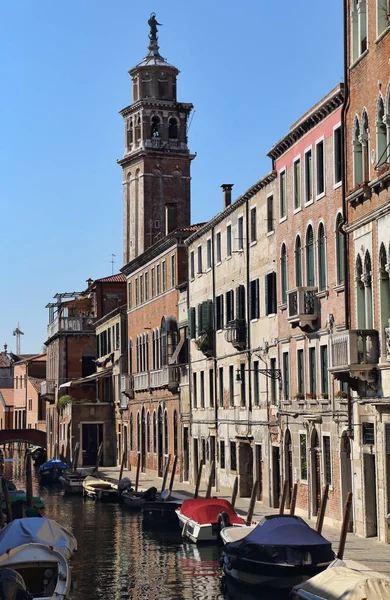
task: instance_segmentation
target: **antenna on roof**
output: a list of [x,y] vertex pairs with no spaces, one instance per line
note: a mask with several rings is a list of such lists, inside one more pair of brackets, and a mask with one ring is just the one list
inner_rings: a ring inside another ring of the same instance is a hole
[[112,265],[112,275],[114,275],[114,264],[115,262],[114,257],[116,257],[116,255],[115,254],[111,254],[111,259],[110,261]]
[[13,335],[16,336],[16,354],[19,355],[20,355],[21,350],[20,343],[20,336],[25,334],[20,330],[19,323],[18,321],[17,328],[13,331]]

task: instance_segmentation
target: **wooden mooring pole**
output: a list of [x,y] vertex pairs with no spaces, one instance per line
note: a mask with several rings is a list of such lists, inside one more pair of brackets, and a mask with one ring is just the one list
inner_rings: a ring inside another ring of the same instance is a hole
[[344,513],[344,516],[340,535],[339,546],[337,556],[338,559],[342,560],[344,555],[345,546],[348,528],[350,518],[350,514],[352,505],[352,492],[348,492]]
[[176,470],[177,467],[178,457],[179,456],[175,455],[173,465],[172,470],[169,487],[170,492],[172,491],[173,487]]
[[289,480],[285,479],[283,485],[282,493],[281,497],[279,510],[279,514],[282,515],[284,514],[284,510],[287,496],[288,488],[288,481]]
[[211,492],[214,476],[215,461],[213,460],[211,463],[210,467],[210,471],[207,489],[206,492],[206,498],[210,498],[211,496]]
[[198,498],[199,491],[201,479],[202,472],[203,466],[203,460],[201,460],[199,466],[197,476],[196,485],[194,494],[194,498]]
[[80,444],[81,443],[77,442],[74,449],[73,458],[73,465],[72,463],[73,472],[76,472],[77,470],[78,461],[80,448]]
[[238,476],[236,476],[234,481],[232,493],[231,502],[232,507],[234,508],[236,502],[238,490]]
[[316,528],[317,532],[321,534],[323,526],[324,518],[326,510],[329,488],[329,484],[326,484],[323,490],[321,505],[319,512],[318,512]]
[[246,520],[246,524],[247,526],[251,525],[256,501],[257,497],[258,487],[258,481],[256,480],[253,485],[251,497],[247,516]]
[[126,458],[126,454],[127,453],[123,452],[122,457],[120,471],[119,478],[118,482],[121,481],[123,474],[125,463]]
[[136,473],[135,488],[135,492],[139,491],[138,490],[139,479],[141,462],[141,454],[139,451],[137,454],[137,466]]
[[1,481],[2,485],[2,489],[7,511],[8,523],[9,523],[13,520],[12,509],[11,505],[9,492],[8,488],[6,484],[6,480],[3,476]]
[[165,488],[168,476],[170,463],[171,457],[170,453],[167,458],[167,460],[164,473],[162,485],[161,494],[165,489]]
[[31,453],[27,451],[26,460],[26,490],[27,508],[33,508],[33,492],[32,469],[32,460]]
[[297,483],[295,483],[293,487],[292,495],[290,505],[290,515],[294,516],[295,512],[296,503],[297,493]]

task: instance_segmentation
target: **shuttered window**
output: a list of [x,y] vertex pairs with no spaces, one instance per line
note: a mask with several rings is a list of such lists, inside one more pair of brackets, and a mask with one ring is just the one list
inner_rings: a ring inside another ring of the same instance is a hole
[[234,292],[233,290],[229,290],[225,295],[226,299],[226,324],[227,324],[234,319]]
[[319,227],[318,234],[318,260],[319,266],[318,264],[319,270],[319,290],[326,290],[326,254],[325,231],[322,222]]
[[203,369],[200,373],[200,404],[201,408],[204,408],[205,406],[205,393],[204,376],[204,372]]
[[250,305],[250,319],[258,319],[260,316],[260,312],[259,289],[259,279],[256,279],[250,282],[250,299],[249,297]]
[[337,217],[336,226],[336,250],[337,272],[337,282],[339,285],[343,284],[345,279],[344,270],[344,237],[341,230],[342,223],[343,219],[341,214],[339,213]]
[[323,451],[324,469],[324,473],[325,483],[331,485],[332,483],[332,474],[331,459],[331,455],[330,436],[323,436]]
[[316,149],[316,191],[317,195],[323,194],[325,190],[325,174],[324,151],[324,142],[322,141],[317,144]]
[[321,392],[323,396],[327,396],[329,391],[328,386],[328,346],[320,346],[320,357],[321,379]]
[[285,401],[289,401],[290,393],[289,367],[289,356],[287,352],[283,353],[283,383],[282,381],[283,389],[283,396]]
[[228,225],[226,229],[226,235],[227,253],[227,257],[230,257],[232,253],[232,246],[231,241],[232,243],[231,232],[231,225]]
[[196,336],[196,312],[195,307],[191,307],[188,312],[188,333],[189,339],[194,339]]
[[305,153],[305,202],[308,203],[313,200],[313,189],[312,178],[313,180],[312,171],[312,151],[310,150]]
[[230,406],[233,407],[234,405],[234,366],[230,364],[229,369],[229,396]]
[[209,369],[209,405],[211,408],[214,407],[214,371],[213,369]]
[[315,267],[314,258],[314,238],[313,229],[311,225],[309,225],[306,235],[306,277],[308,286],[315,286],[315,270],[314,265]]
[[243,285],[239,285],[236,289],[236,318],[239,319],[245,319],[245,286]]
[[316,350],[314,347],[310,347],[309,350],[309,390],[310,394],[316,394],[317,390],[316,371]]
[[251,210],[251,242],[253,242],[257,240],[257,217],[256,213],[257,213],[256,207],[253,207]]
[[216,320],[216,329],[217,331],[223,329],[224,319],[224,299],[223,295],[220,295],[216,297],[216,312],[215,316]]
[[238,240],[238,250],[243,250],[244,245],[244,241],[243,222],[243,217],[239,217],[238,220],[237,226],[237,230],[238,236],[237,234]]
[[265,297],[266,315],[272,314],[276,314],[277,310],[277,294],[276,277],[276,273],[272,272],[265,276]]
[[219,401],[220,407],[224,407],[224,377],[223,375],[224,371],[223,367],[219,367],[218,373],[219,393]]
[[193,374],[193,383],[192,390],[193,406],[195,408],[197,408],[197,374],[195,371]]
[[298,287],[302,286],[302,251],[301,240],[300,236],[297,236],[295,244],[295,272],[296,286]]
[[280,260],[281,264],[281,301],[284,305],[287,301],[287,256],[286,247],[283,243],[281,250],[281,256]]
[[267,232],[269,233],[273,231],[274,231],[274,226],[273,201],[273,197],[272,195],[267,198]]
[[304,351],[305,350],[301,349],[297,351],[297,364],[298,386],[298,393],[303,394],[305,393],[304,371]]
[[221,232],[218,232],[216,235],[216,262],[219,263],[221,262]]

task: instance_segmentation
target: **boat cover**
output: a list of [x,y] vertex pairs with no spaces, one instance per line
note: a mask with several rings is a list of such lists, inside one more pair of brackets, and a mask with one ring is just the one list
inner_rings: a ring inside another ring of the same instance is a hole
[[[25,492],[21,490],[19,491],[11,492],[9,497],[11,505],[17,502],[27,502],[27,497]],[[41,498],[42,497],[33,497],[33,503],[35,508],[44,508],[44,504]],[[6,503],[4,500],[1,505],[2,510],[6,509]]]
[[0,531],[0,556],[6,553],[11,549],[25,544],[34,543],[39,543],[52,547],[68,559],[77,550],[77,542],[75,538],[69,531],[53,520],[45,518],[30,517],[15,520],[10,523]]
[[40,466],[39,472],[40,471],[41,472],[44,470],[55,469],[53,468],[60,470],[64,470],[68,468],[68,465],[62,461],[57,459],[50,459]]
[[272,515],[264,517],[256,527],[247,535],[238,541],[227,543],[225,547],[225,553],[234,555],[244,558],[262,562],[284,563],[298,565],[305,563],[310,557],[311,564],[329,562],[334,559],[331,543],[313,529],[300,517],[284,515]]
[[230,502],[226,500],[217,498],[201,498],[186,500],[181,504],[180,513],[199,524],[204,524],[217,523],[220,513],[223,512],[227,513],[231,524],[244,524],[244,520],[236,514]]
[[362,572],[351,569],[347,567],[334,567],[326,570],[305,582],[295,587],[293,591],[294,598],[300,598],[322,600],[354,600],[381,599],[390,598],[390,579],[382,578],[370,574],[370,572]]

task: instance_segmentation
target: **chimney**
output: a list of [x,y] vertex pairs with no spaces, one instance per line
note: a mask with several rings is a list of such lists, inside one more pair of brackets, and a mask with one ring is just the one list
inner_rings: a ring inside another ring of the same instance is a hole
[[86,280],[87,286],[90,287],[90,286],[93,282],[93,279],[90,278]]
[[222,184],[221,187],[223,191],[224,199],[224,208],[227,208],[230,204],[231,206],[231,191],[234,184]]

